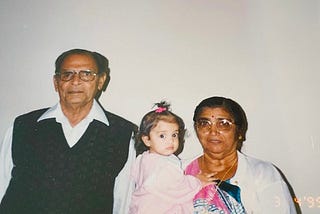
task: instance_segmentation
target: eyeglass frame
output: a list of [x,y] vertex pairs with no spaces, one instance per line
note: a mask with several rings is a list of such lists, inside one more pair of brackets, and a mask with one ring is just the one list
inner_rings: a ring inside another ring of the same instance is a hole
[[[232,125],[237,125],[231,119],[225,118],[216,118],[214,121],[214,122],[208,119],[204,118],[199,118],[194,124],[195,127],[201,131],[205,132],[206,133],[210,131],[211,131],[213,125],[215,125],[218,132],[227,132],[231,130],[232,129]],[[230,128],[225,129],[221,129],[220,125],[216,125],[221,123],[216,123],[218,122],[226,122],[228,123]],[[199,123],[200,121],[204,121],[208,123],[208,126],[205,126],[199,127]]]
[[[70,81],[74,78],[76,74],[78,75],[80,80],[87,82],[93,81],[97,75],[99,75],[100,74],[90,70],[81,70],[77,71],[73,70],[63,70],[65,71],[55,73],[56,76],[58,76],[60,80],[66,82]],[[68,73],[70,74],[70,78],[64,79],[63,79],[61,75],[65,74]],[[86,75],[90,75],[90,79],[83,79]]]

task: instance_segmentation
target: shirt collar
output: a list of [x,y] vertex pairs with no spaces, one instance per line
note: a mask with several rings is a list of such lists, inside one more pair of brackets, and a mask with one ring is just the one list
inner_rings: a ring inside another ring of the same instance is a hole
[[238,159],[238,164],[237,169],[235,174],[231,180],[239,182],[239,179],[243,178],[243,176],[247,176],[248,174],[247,170],[246,157],[244,154],[239,151],[237,151]]
[[[95,119],[109,126],[109,122],[103,110],[97,102],[98,101],[94,100],[93,103],[92,107],[89,113],[86,117],[85,119],[91,121]],[[61,107],[60,103],[57,103],[57,104],[48,109],[45,113],[41,115],[39,119],[36,121],[38,122],[46,119],[55,118],[57,122],[61,122],[62,121],[66,118],[61,109]]]

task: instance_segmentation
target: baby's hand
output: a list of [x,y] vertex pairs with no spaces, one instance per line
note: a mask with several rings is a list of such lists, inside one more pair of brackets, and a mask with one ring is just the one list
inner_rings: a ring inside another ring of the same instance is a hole
[[196,175],[196,176],[201,182],[203,187],[204,186],[205,186],[212,183],[218,179],[214,177],[217,173],[216,172],[214,173],[207,173],[200,171],[199,174]]

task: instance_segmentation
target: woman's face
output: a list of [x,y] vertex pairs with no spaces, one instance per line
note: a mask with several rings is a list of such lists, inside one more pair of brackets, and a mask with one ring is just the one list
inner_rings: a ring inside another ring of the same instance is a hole
[[199,140],[202,146],[204,153],[218,158],[222,158],[227,156],[237,151],[236,127],[234,123],[234,119],[232,117],[227,111],[220,107],[210,108],[212,107],[205,107],[199,115],[196,122],[195,127],[196,132]]

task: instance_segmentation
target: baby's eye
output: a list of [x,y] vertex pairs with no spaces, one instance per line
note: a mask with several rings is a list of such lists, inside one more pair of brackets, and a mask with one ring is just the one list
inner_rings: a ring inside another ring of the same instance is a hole
[[164,134],[160,134],[160,136],[159,137],[163,139],[165,138],[165,135]]
[[174,138],[178,138],[178,133],[175,133],[171,136]]

